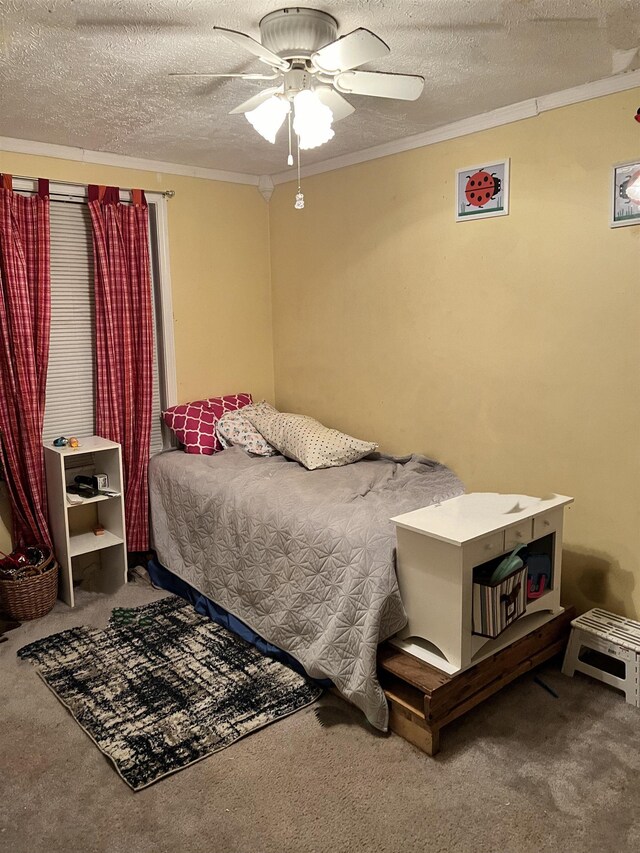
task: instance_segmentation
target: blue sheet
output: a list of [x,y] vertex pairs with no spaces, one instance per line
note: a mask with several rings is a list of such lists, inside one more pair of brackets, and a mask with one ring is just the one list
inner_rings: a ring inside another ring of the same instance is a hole
[[[146,566],[153,583],[157,586],[179,596],[193,604],[196,611],[233,632],[249,643],[256,647],[261,653],[277,660],[304,676],[310,678],[300,663],[288,653],[266,641],[243,622],[194,588],[155,560],[151,559]],[[324,688],[333,686],[329,679],[311,679]]]

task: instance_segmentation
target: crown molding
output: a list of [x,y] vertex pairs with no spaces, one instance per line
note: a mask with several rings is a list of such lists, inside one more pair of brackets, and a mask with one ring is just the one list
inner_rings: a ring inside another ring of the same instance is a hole
[[208,180],[258,186],[259,178],[253,175],[191,166],[145,159],[112,153],[95,151],[81,148],[5,137],[0,137],[0,151],[49,157],[93,164],[198,178]]
[[[356,152],[333,158],[302,168],[301,175],[307,177],[395,154],[432,145],[448,140],[517,121],[537,115],[537,107],[535,99],[523,102],[471,117],[419,134],[403,138]],[[275,185],[294,180],[289,170],[271,176]]]
[[[514,104],[439,127],[427,132],[407,137],[388,143],[326,160],[302,168],[301,175],[306,177],[343,168],[379,158],[438,143],[536,116],[540,113],[635,88],[640,86],[640,70],[596,81],[547,95]],[[294,180],[291,171],[287,170],[271,176],[275,186]]]
[[640,86],[640,70],[637,70],[581,85],[537,98],[539,112],[543,112],[629,90]]
[[263,175],[259,177],[258,185],[258,189],[261,194],[267,203],[269,202],[273,192],[274,188],[274,184],[270,175]]

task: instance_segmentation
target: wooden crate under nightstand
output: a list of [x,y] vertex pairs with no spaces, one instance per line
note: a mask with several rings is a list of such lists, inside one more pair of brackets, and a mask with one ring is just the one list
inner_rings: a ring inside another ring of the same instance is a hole
[[518,677],[564,651],[569,634],[571,620],[575,617],[575,608],[569,608],[545,624],[467,670],[451,675],[387,643],[380,647],[378,657],[378,674],[390,707],[390,729],[415,745],[428,754],[435,755],[439,750],[440,729],[485,700]]

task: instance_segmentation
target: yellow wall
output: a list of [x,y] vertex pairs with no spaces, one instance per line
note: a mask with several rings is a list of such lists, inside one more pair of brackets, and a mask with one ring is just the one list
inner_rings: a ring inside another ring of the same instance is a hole
[[[182,401],[220,394],[250,391],[257,398],[274,399],[274,388],[269,253],[268,207],[256,187],[24,155],[0,152],[0,172],[74,182],[112,184],[125,187],[138,186],[152,190],[174,189],[177,195],[168,202],[169,233],[177,374],[178,400]],[[0,551],[8,543],[5,528],[6,507],[0,494]]]
[[[280,409],[305,412],[357,436],[378,441],[385,452],[422,452],[450,464],[471,490],[543,494],[553,491],[575,496],[576,504],[567,514],[563,599],[582,608],[599,604],[636,616],[640,607],[640,226],[609,229],[611,164],[640,158],[640,126],[632,120],[640,99],[638,90],[557,110],[503,127],[303,180],[306,210],[294,211],[292,184],[277,187],[270,210],[276,397]],[[459,223],[454,220],[455,169],[511,157],[511,213],[506,217]]]

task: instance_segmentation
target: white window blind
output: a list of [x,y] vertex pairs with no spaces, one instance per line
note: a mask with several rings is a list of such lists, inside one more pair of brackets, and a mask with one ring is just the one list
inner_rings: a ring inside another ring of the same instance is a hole
[[[81,436],[95,434],[94,421],[95,320],[94,311],[93,255],[90,215],[86,204],[51,199],[51,333],[43,439],[48,442],[59,436]],[[160,417],[162,407],[159,380],[156,312],[155,299],[151,298],[154,311],[154,333],[153,410],[151,444],[151,455],[162,450],[163,442]],[[157,269],[156,264],[152,262],[152,269]],[[153,238],[152,234],[152,258],[153,262]]]

